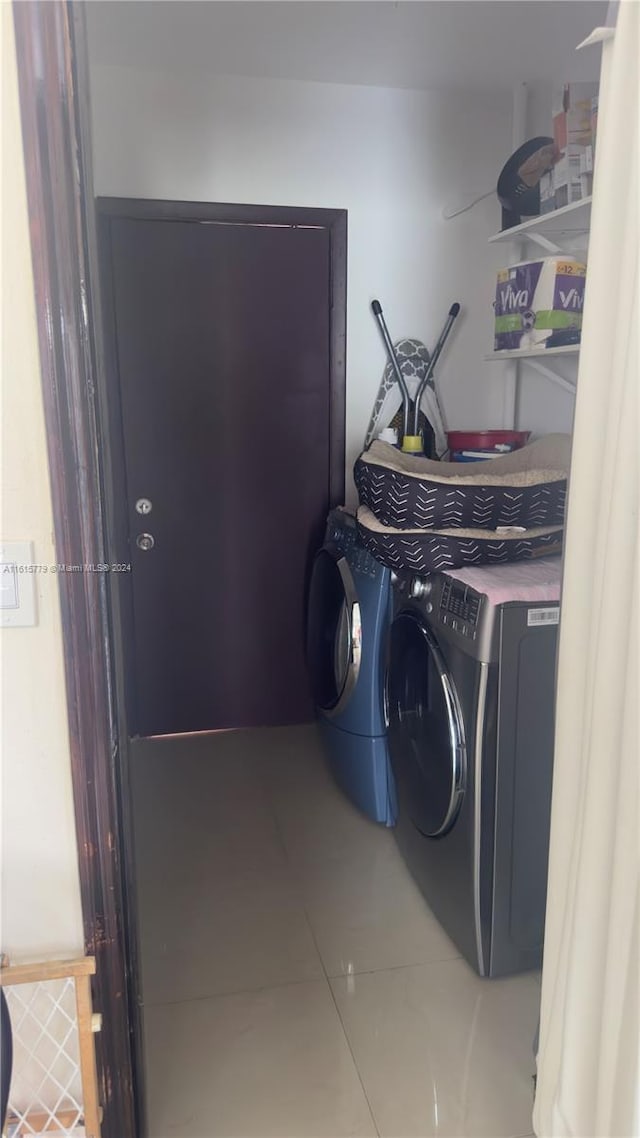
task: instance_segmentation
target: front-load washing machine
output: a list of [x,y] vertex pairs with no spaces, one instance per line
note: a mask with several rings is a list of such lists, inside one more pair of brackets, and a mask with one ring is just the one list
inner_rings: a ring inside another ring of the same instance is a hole
[[549,559],[538,562],[455,570],[423,578],[401,577],[394,586],[393,618],[390,630],[387,687],[390,753],[398,800],[396,837],[404,859],[434,914],[470,963],[485,977],[540,967],[543,941],[553,759],[556,648],[560,590],[560,560]]
[[395,794],[390,770],[383,707],[384,667],[391,603],[390,570],[377,562],[359,542],[354,515],[343,509],[335,509],[329,514],[324,541],[313,563],[309,589],[307,623],[307,658],[313,696],[330,767],[338,784],[357,807],[375,821],[393,825],[395,818]]

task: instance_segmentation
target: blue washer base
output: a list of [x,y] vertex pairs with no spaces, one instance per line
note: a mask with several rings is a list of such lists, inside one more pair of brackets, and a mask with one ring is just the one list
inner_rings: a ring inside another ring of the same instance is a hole
[[396,825],[396,799],[394,778],[391,770],[386,736],[360,736],[340,729],[321,716],[319,724],[328,760],[328,764],[337,783],[352,803],[371,819],[389,826]]

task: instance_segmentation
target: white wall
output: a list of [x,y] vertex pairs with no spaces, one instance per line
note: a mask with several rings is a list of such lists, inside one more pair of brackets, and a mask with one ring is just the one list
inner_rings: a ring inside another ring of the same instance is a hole
[[386,357],[368,304],[375,296],[381,300],[394,340],[411,334],[433,345],[451,303],[459,299],[464,311],[438,371],[449,427],[502,426],[503,386],[502,367],[482,362],[482,355],[492,347],[492,307],[496,272],[505,254],[486,245],[486,238],[499,227],[500,210],[494,197],[453,221],[442,221],[441,210],[465,195],[490,191],[511,148],[511,100],[499,94],[467,95],[288,81],[164,73],[96,65],[92,70],[94,169],[96,193],[102,195],[344,208],[349,216],[347,432],[349,470],[360,448]]
[[[59,604],[55,576],[37,575],[37,627],[0,630],[2,674],[2,811],[1,944],[12,961],[76,955],[84,951],[71,784]],[[48,565],[55,561],[35,315],[11,5],[2,5],[3,140],[2,151],[2,540],[33,540],[36,562]]]

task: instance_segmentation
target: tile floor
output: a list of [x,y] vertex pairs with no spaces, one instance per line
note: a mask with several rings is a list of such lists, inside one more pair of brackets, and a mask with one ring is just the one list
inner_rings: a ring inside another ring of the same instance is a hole
[[430,913],[397,852],[392,833],[360,816],[337,790],[325,768],[315,727],[294,728],[136,742],[132,762],[147,1072],[149,1138],[334,1138],[381,1135],[385,1138],[430,1138],[437,1135],[517,1138],[531,1133],[533,1040],[540,990],[534,974],[494,982],[477,979]]

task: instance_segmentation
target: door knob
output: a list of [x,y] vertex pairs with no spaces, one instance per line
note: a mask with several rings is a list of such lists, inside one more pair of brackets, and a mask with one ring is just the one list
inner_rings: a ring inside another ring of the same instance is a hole
[[155,543],[154,537],[148,533],[142,533],[137,536],[136,541],[136,546],[143,551],[148,551],[152,549]]
[[412,599],[421,599],[428,596],[432,590],[432,582],[428,579],[416,577],[412,579],[409,590],[409,594]]

